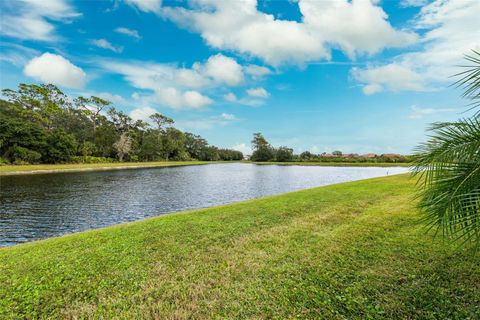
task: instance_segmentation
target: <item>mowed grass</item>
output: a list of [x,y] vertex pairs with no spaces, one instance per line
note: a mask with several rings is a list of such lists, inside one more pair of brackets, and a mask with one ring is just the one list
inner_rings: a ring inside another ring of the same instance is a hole
[[454,246],[432,238],[418,221],[419,217],[413,198],[414,183],[407,174],[334,185],[212,208],[168,215],[113,227],[0,249],[0,319],[32,318],[204,319],[283,319],[294,318],[317,319],[399,319],[480,319],[480,257],[465,249],[455,250]]
[[77,171],[82,171],[86,169],[101,170],[139,168],[145,168],[162,167],[173,166],[194,165],[211,163],[215,163],[217,162],[199,161],[161,161],[157,162],[127,162],[105,163],[81,164],[49,164],[27,165],[6,165],[0,166],[0,175],[31,172],[46,172]]

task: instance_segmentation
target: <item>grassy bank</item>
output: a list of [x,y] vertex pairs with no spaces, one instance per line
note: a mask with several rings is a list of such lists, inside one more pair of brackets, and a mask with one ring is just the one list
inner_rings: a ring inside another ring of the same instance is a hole
[[350,167],[409,167],[413,164],[409,163],[390,163],[384,162],[380,163],[368,162],[307,162],[309,161],[302,162],[298,161],[286,162],[250,162],[248,163],[253,163],[261,165],[273,164],[278,165],[290,165],[313,166],[327,166]]
[[94,171],[127,169],[148,168],[173,166],[194,165],[211,163],[215,162],[201,161],[163,161],[159,162],[130,162],[108,163],[80,164],[49,164],[27,165],[8,165],[0,166],[0,175],[13,175],[20,174],[43,173],[48,173],[68,171],[76,172],[77,171]]
[[412,200],[413,183],[406,174],[329,186],[207,209],[169,215],[114,227],[0,249],[0,318],[155,318],[159,319],[254,318],[364,319],[368,318],[479,319],[480,312],[480,258],[464,251],[458,251],[425,234]]

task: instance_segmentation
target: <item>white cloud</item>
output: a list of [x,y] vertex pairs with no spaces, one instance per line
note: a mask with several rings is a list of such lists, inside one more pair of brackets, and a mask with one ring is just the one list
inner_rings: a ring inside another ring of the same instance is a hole
[[126,104],[127,102],[127,100],[121,96],[116,94],[112,94],[108,92],[102,92],[98,93],[90,94],[99,97],[103,99],[111,102],[115,104]]
[[138,9],[139,10],[145,12],[160,13],[162,1],[160,0],[124,0],[127,4]]
[[137,30],[127,28],[123,27],[119,27],[115,29],[115,32],[129,36],[134,38],[138,40],[142,38],[141,37]]
[[149,122],[150,121],[149,116],[157,112],[158,111],[148,106],[143,106],[145,107],[140,107],[133,110],[129,113],[129,116],[134,120],[141,120],[147,122]]
[[115,46],[111,44],[108,40],[104,39],[94,39],[93,41],[92,39],[92,44],[98,47],[105,49],[110,50],[116,53],[120,53],[123,51],[123,47],[121,46]]
[[59,55],[48,53],[44,53],[43,55],[33,58],[28,62],[23,71],[25,75],[46,83],[52,83],[61,86],[72,88],[81,88],[85,85],[86,79],[86,75],[84,71],[70,62],[70,61]]
[[209,105],[214,101],[208,97],[203,95],[197,91],[190,90],[183,92],[177,89],[172,87],[166,88],[160,88],[156,90],[155,95],[155,101],[172,108],[179,109],[186,108],[195,109],[199,109]]
[[66,22],[81,15],[75,11],[73,7],[65,0],[56,0],[44,1],[30,0],[10,1],[6,0],[2,7],[2,16],[0,20],[0,33],[7,36],[17,38],[24,40],[56,41],[60,38],[54,33],[55,29],[53,22]]
[[202,88],[219,86],[223,84],[232,85],[239,85],[243,80],[243,75],[241,72],[241,67],[234,59],[226,57],[222,55],[216,55],[211,57],[203,64],[199,62],[193,63],[192,68],[180,67],[174,64],[145,62],[137,61],[114,61],[106,60],[100,61],[102,67],[112,72],[124,75],[126,80],[136,87],[142,89],[155,89],[168,86],[197,89]]
[[362,90],[366,95],[371,95],[376,93],[381,92],[384,90],[384,87],[381,85],[377,83],[371,83],[373,84],[368,84],[363,87]]
[[222,126],[226,126],[230,124],[239,120],[237,117],[231,114],[222,113],[221,115],[204,118],[191,119],[185,120],[180,120],[176,122],[178,128],[185,130],[192,129],[200,130],[203,129],[210,129],[214,127]]
[[263,98],[268,98],[270,95],[264,88],[260,87],[256,88],[252,88],[247,90],[247,93],[249,96]]
[[245,155],[250,155],[252,154],[252,150],[250,146],[244,143],[239,143],[232,146],[231,149],[236,150],[241,152]]
[[403,0],[400,2],[400,6],[403,7],[421,7],[427,4],[428,4],[428,0]]
[[300,0],[299,4],[303,17],[304,23],[317,32],[326,42],[339,47],[348,55],[353,58],[358,54],[366,53],[369,54],[374,54],[387,47],[403,47],[414,43],[418,39],[415,34],[403,31],[395,30],[388,22],[388,16],[381,7],[376,5],[379,1],[352,0],[322,1]]
[[[463,64],[463,55],[469,53],[473,49],[480,50],[480,19],[477,18],[480,11],[480,1],[474,0],[457,1],[453,0],[446,1],[435,1],[423,7],[413,22],[415,28],[425,31],[421,41],[422,45],[420,49],[398,55],[388,64],[376,66],[369,66],[364,69],[351,69],[354,78],[365,85],[364,92],[368,94],[386,90],[398,91],[403,90],[415,91],[426,90],[433,90],[437,87],[443,87],[447,84],[452,82],[451,76],[459,72],[458,65]],[[371,90],[372,85],[376,87],[381,86],[381,90]]]
[[[230,92],[222,96],[224,100],[230,102],[253,107],[258,107],[266,103],[264,98],[269,97],[269,93],[265,89],[261,88],[252,88],[247,91],[247,96],[241,98],[237,97],[234,93]],[[250,98],[253,96],[255,98]]]
[[236,120],[237,120],[236,116],[232,114],[224,113],[223,112],[220,116],[221,119],[229,121]]
[[[191,68],[185,67],[180,67],[176,64],[158,63],[135,61],[123,61],[101,60],[98,63],[107,71],[122,75],[132,86],[138,89],[147,90],[151,91],[151,95],[150,100],[168,107],[175,108],[191,108],[198,109],[210,105],[214,101],[209,97],[199,91],[203,90],[209,90],[226,85],[231,86],[235,86],[243,83],[244,79],[242,66],[233,59],[220,54],[211,57],[204,62],[197,62],[193,63]],[[227,97],[233,99],[232,94]]]
[[254,79],[259,79],[272,73],[272,71],[268,68],[263,66],[253,65],[255,64],[251,64],[245,67],[244,66],[244,71]]
[[34,49],[13,43],[4,42],[0,44],[0,61],[4,61],[12,64],[18,67],[24,66],[31,58],[40,54],[40,52]]
[[410,119],[420,119],[426,116],[439,113],[452,112],[456,111],[454,110],[456,109],[448,108],[419,108],[415,105],[411,105],[411,112],[409,116]]
[[396,30],[388,23],[386,13],[373,1],[358,0],[316,1],[300,0],[298,4],[303,17],[301,22],[277,19],[272,15],[266,14],[257,10],[257,1],[230,1],[198,0],[192,2],[191,9],[179,7],[165,7],[162,12],[164,16],[185,28],[200,34],[209,46],[223,50],[230,50],[260,58],[272,65],[278,65],[286,63],[300,64],[323,59],[330,59],[332,47],[339,47],[351,57],[364,53],[373,54],[386,47],[402,47],[414,43],[417,38],[415,34]]
[[237,101],[237,98],[235,94],[230,92],[231,93],[228,93],[223,96],[226,101],[233,102]]
[[354,78],[358,81],[366,84],[363,88],[363,92],[368,95],[380,92],[386,90],[397,92],[402,90],[419,91],[425,91],[425,85],[421,76],[408,68],[401,65],[395,64],[394,63],[378,67],[368,67],[365,69],[352,68],[351,72]]
[[209,57],[203,68],[204,68],[204,74],[212,78],[218,82],[223,82],[229,85],[240,85],[243,81],[243,75],[242,68],[236,61],[236,60],[225,56],[221,54],[217,54],[217,55]]

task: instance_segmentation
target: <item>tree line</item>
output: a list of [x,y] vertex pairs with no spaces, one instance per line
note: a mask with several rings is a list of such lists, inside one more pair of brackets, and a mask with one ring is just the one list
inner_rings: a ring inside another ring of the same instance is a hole
[[344,162],[348,163],[355,162],[375,162],[379,163],[388,162],[409,162],[413,161],[413,157],[396,154],[384,154],[380,155],[370,154],[366,155],[350,154],[344,154],[338,150],[334,151],[330,154],[325,153],[319,154],[315,154],[308,151],[305,151],[299,154],[295,154],[293,149],[285,146],[274,148],[261,133],[255,133],[251,142],[253,151],[250,160],[260,162],[268,162],[272,161],[283,162]]
[[151,124],[141,120],[134,120],[122,111],[116,109],[110,101],[94,96],[71,99],[53,84],[20,84],[17,90],[6,89],[2,90],[5,99],[0,99],[0,163],[23,164],[27,163],[106,162],[121,161],[202,160],[206,161],[225,160],[243,160],[243,154],[239,151],[219,148],[211,145],[203,137],[187,132],[183,132],[174,127],[174,120],[159,113],[150,116]]

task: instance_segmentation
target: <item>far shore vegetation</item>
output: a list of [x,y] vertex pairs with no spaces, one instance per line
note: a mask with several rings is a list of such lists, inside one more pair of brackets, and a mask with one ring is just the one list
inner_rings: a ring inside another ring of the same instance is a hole
[[180,131],[174,127],[174,120],[158,113],[151,115],[148,122],[133,119],[123,112],[116,109],[111,102],[95,96],[70,98],[54,85],[20,84],[17,90],[3,89],[3,95],[7,100],[0,99],[0,165],[63,164],[91,164],[107,166],[118,166],[112,163],[175,161],[238,161],[249,158],[256,162],[305,162],[350,164],[351,163],[411,163],[412,157],[393,153],[377,154],[372,153],[362,154],[344,153],[339,150],[317,154],[307,151],[295,155],[292,148],[284,146],[275,149],[260,133],[255,133],[252,142],[253,152],[250,158],[239,151],[216,147],[200,136],[192,133]]

